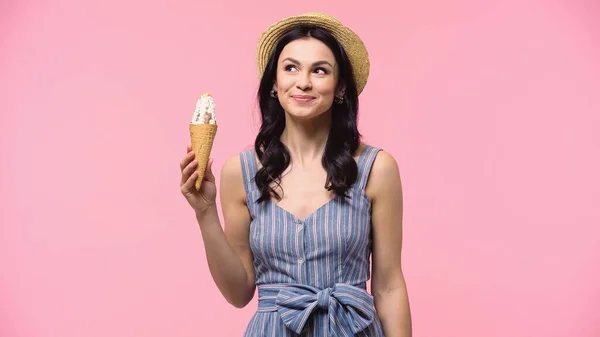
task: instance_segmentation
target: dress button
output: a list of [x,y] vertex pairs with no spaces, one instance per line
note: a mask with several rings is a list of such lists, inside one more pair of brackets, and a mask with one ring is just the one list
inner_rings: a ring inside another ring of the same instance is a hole
[[300,223],[297,228],[299,230],[297,231],[302,231],[303,227],[302,223],[301,225]]
[[304,260],[301,256],[299,259],[298,257],[298,263],[301,264],[305,261]]

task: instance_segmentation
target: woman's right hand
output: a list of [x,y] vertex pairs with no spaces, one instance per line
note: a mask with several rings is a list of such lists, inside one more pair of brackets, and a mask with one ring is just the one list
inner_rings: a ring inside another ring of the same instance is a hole
[[215,178],[212,172],[212,168],[213,158],[209,159],[201,185],[200,190],[196,190],[195,183],[198,175],[196,169],[198,163],[195,159],[195,157],[190,145],[187,145],[187,155],[180,161],[181,177],[180,187],[182,193],[197,215],[202,215],[208,210],[216,205],[216,196],[217,192],[216,187]]

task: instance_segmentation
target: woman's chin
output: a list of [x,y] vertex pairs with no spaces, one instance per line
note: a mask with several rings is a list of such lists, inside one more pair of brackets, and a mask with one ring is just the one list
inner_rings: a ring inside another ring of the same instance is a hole
[[323,116],[326,112],[327,111],[323,112],[318,111],[313,108],[314,109],[291,109],[287,111],[287,115],[293,119],[298,120],[311,120],[316,119]]

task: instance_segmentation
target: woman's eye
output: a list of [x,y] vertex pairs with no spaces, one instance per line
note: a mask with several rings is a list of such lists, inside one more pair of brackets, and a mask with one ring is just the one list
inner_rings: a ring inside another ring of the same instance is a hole
[[321,75],[326,75],[327,73],[327,71],[323,68],[319,68],[315,69],[316,72]]
[[296,67],[293,65],[287,65],[285,68],[286,71],[289,71],[296,70]]

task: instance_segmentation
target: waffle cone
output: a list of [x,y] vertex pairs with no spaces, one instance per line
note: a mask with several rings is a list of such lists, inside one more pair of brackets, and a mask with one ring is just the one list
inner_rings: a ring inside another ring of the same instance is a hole
[[210,155],[213,143],[217,130],[217,125],[211,124],[190,124],[190,133],[192,149],[195,155],[195,159],[198,161],[197,170],[198,176],[195,183],[196,190],[199,190],[205,173],[206,168]]

